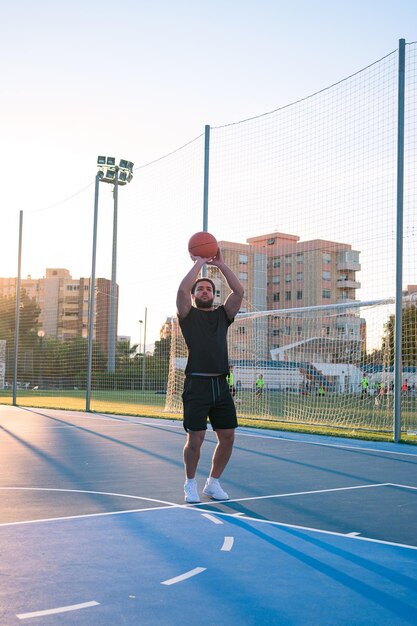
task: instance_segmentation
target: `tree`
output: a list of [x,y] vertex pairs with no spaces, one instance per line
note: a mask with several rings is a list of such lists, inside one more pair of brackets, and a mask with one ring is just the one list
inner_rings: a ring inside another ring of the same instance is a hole
[[171,345],[171,338],[170,336],[155,342],[154,351],[154,357],[161,359],[163,361],[169,362]]
[[[402,366],[417,366],[417,307],[403,309],[402,326]],[[395,330],[395,315],[391,315],[384,327],[385,333],[382,340],[382,351],[385,355],[385,359],[391,366],[394,362]]]
[[[18,377],[22,374],[26,378],[28,371],[33,372],[33,354],[38,342],[37,332],[39,324],[38,319],[39,319],[40,309],[35,300],[29,297],[26,291],[22,290],[20,299],[19,332],[19,350]],[[11,379],[13,370],[15,338],[16,320],[16,296],[6,296],[0,295],[0,339],[6,340],[6,378]]]
[[[35,300],[29,297],[26,291],[22,290],[20,301],[19,340],[20,345],[33,347],[37,341],[38,317],[39,319],[40,309]],[[0,295],[0,338],[10,342],[14,342],[16,323],[16,296],[4,296]]]

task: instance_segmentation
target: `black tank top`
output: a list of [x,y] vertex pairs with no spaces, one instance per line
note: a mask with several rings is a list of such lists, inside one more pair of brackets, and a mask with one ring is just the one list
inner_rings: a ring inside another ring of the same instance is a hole
[[192,306],[186,318],[179,318],[179,322],[188,350],[188,359],[185,371],[186,374],[199,373],[207,373],[228,374],[229,366],[227,342],[227,334],[228,328],[233,321],[228,319],[223,304],[212,311],[202,311]]

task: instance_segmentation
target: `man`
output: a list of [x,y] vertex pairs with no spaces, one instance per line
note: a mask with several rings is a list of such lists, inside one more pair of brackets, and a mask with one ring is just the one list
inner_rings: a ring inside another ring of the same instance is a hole
[[[215,257],[211,259],[191,256],[195,264],[181,282],[177,294],[177,310],[180,326],[188,348],[188,357],[185,373],[183,397],[184,417],[183,422],[187,437],[183,452],[185,475],[184,493],[186,503],[199,503],[200,499],[195,476],[200,456],[200,450],[205,437],[208,416],[217,438],[217,444],[213,454],[210,474],[203,490],[204,494],[216,500],[226,500],[230,497],[221,487],[219,480],[231,456],[234,440],[234,432],[237,425],[236,411],[226,378],[229,371],[229,365],[227,343],[227,331],[239,310],[243,299],[244,289],[237,277],[224,262],[219,248]],[[198,278],[201,268],[206,264],[217,267],[224,276],[231,291],[224,304],[216,308],[213,306],[215,291],[214,282],[207,278]]]

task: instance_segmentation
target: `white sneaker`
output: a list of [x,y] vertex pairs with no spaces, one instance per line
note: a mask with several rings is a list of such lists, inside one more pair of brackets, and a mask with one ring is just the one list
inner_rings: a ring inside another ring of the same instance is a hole
[[193,504],[194,503],[200,503],[200,500],[198,492],[197,487],[196,481],[189,481],[184,484],[184,490],[185,502]]
[[208,496],[215,500],[228,500],[229,496],[222,488],[218,480],[215,480],[210,483],[208,478],[205,485],[203,493]]

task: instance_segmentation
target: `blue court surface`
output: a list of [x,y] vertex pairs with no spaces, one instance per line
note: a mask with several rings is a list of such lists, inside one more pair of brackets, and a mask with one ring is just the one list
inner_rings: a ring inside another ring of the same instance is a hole
[[[23,624],[36,626],[237,625],[417,625],[417,447],[242,428],[237,430],[234,453],[221,482],[231,499],[226,502],[212,502],[203,495],[201,505],[184,505],[182,451],[186,436],[179,421],[0,406],[0,452],[2,469],[0,479],[0,626]],[[208,471],[215,442],[215,434],[208,430],[197,476],[201,492]]]

